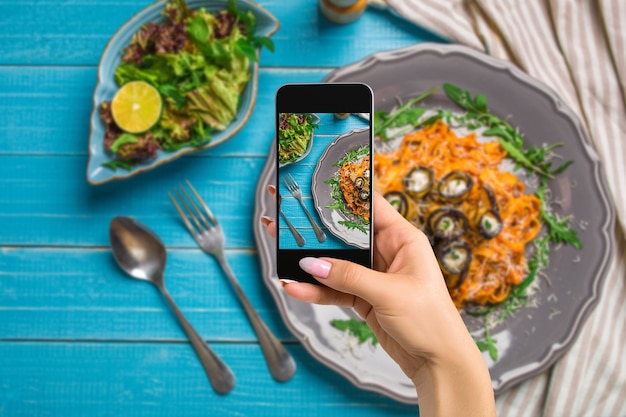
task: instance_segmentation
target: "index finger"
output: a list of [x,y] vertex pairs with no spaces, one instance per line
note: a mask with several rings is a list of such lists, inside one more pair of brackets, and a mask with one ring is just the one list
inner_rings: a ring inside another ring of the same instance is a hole
[[433,251],[425,234],[407,220],[379,193],[374,193],[374,261],[376,269],[381,270],[387,270],[401,249],[406,246],[414,246],[420,250]]

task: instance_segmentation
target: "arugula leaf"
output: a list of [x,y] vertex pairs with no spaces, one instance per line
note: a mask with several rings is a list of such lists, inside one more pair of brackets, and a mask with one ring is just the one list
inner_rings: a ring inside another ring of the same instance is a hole
[[486,97],[483,95],[478,94],[477,96],[476,94],[475,100],[474,102],[477,109],[478,110],[482,113],[486,113],[487,111],[487,106]]
[[229,12],[236,16],[236,20],[244,25],[246,32],[247,36],[251,36],[255,33],[257,24],[256,17],[251,10],[245,12],[239,9],[236,4],[236,0],[229,0],[228,7]]
[[119,148],[123,145],[128,144],[134,144],[138,143],[138,138],[134,135],[126,132],[119,135],[111,145],[110,149],[114,152],[118,152]]
[[439,114],[449,122],[453,120],[466,126],[471,129],[483,127],[487,128],[483,134],[487,136],[497,136],[500,143],[508,153],[510,158],[515,161],[518,167],[522,167],[529,172],[534,172],[545,178],[554,178],[556,174],[564,172],[571,165],[572,161],[568,161],[556,169],[551,170],[551,163],[546,160],[550,151],[563,144],[559,143],[538,147],[532,146],[524,150],[524,139],[520,133],[507,122],[492,114],[488,110],[486,97],[479,94],[472,98],[471,92],[463,90],[459,87],[449,83],[444,83],[443,87],[444,91],[450,99],[467,112],[464,116],[456,116],[450,111],[440,110]]
[[578,236],[578,231],[570,227],[569,223],[570,217],[560,218],[555,215],[548,212],[545,195],[546,185],[545,179],[543,180],[536,193],[541,203],[540,210],[543,219],[548,226],[549,230],[548,235],[550,239],[553,243],[564,243],[569,244],[578,249],[582,249],[583,245]]
[[[500,144],[507,152],[509,157],[515,161],[518,164],[528,169],[536,172],[541,175],[546,176],[549,178],[554,178],[554,176],[548,172],[543,171],[542,169],[538,167],[529,159],[527,157],[525,153],[511,141],[506,140],[505,136],[499,135],[498,139],[497,139]],[[492,136],[484,132],[485,136]]]
[[167,85],[162,85],[157,88],[159,92],[162,96],[167,97],[173,100],[176,105],[178,109],[182,109],[185,105],[187,101],[184,95],[180,93],[179,89],[175,86],[170,84],[165,84]]
[[235,46],[235,51],[246,57],[252,61],[258,61],[257,53],[257,49],[249,42],[245,38],[241,38],[236,41]]
[[252,36],[250,39],[251,43],[256,47],[263,47],[267,48],[270,52],[274,52],[275,50],[275,46],[271,38],[267,37],[256,36]]
[[448,83],[443,83],[443,89],[446,94],[449,98],[463,107],[463,103],[465,99],[465,95],[463,90],[459,87],[455,85]]
[[356,221],[352,220],[347,220],[345,221],[341,220],[343,221],[338,221],[338,224],[340,224],[350,230],[356,229],[362,232],[363,233],[367,233],[367,229],[366,228],[369,224],[369,222],[362,222],[366,224],[362,224]]
[[491,337],[489,328],[485,326],[485,336],[484,340],[480,340],[476,341],[477,346],[480,351],[488,351],[490,356],[492,360],[497,361],[499,356],[498,350],[496,346],[497,340]]
[[359,148],[354,149],[346,153],[346,155],[339,160],[333,164],[333,166],[340,167],[344,165],[345,163],[355,161],[364,156],[369,155],[370,151],[368,146],[364,146]]
[[387,136],[387,129],[392,128],[407,127],[407,131],[417,127],[420,123],[419,118],[425,113],[425,109],[420,107],[416,108],[412,106],[437,91],[437,86],[431,89],[404,104],[399,108],[393,111],[374,111],[374,135],[385,140],[392,139]]
[[379,342],[376,336],[369,326],[364,322],[353,319],[342,320],[336,319],[331,321],[331,325],[341,331],[346,332],[358,338],[359,344],[362,344],[369,340],[370,340],[375,347]]
[[199,14],[194,17],[188,19],[187,28],[187,32],[191,37],[197,44],[207,44],[209,37],[209,27],[203,16]]
[[127,171],[131,171],[133,165],[132,163],[128,161],[115,159],[108,162],[102,163],[101,166],[108,168],[114,171],[115,171],[119,168],[125,169]]

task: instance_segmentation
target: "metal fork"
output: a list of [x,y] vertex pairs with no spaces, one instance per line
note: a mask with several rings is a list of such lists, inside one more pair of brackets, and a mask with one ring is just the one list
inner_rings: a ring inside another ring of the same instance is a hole
[[304,238],[293,225],[287,217],[285,213],[283,212],[281,204],[282,204],[282,196],[278,192],[278,203],[279,211],[288,227],[295,239],[297,244],[301,247],[305,245],[306,242]]
[[283,176],[283,181],[290,192],[299,202],[303,209],[309,221],[313,227],[316,237],[319,242],[323,242],[326,240],[326,236],[321,228],[315,221],[309,212],[304,203],[302,197],[302,193],[299,185],[290,173]]
[[296,367],[293,359],[289,353],[266,325],[243,291],[224,255],[224,235],[221,227],[216,218],[199,194],[189,181],[186,181],[187,187],[195,198],[193,198],[181,183],[180,188],[182,193],[175,189],[176,198],[168,191],[169,196],[185,225],[200,247],[206,253],[214,256],[225,273],[237,296],[258,338],[259,343],[271,374],[277,381],[287,381],[294,375]]

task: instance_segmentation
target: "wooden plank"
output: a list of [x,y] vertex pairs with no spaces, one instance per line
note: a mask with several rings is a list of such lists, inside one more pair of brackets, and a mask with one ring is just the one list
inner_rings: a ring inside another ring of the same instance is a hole
[[4,342],[0,347],[0,414],[14,417],[31,416],[132,416],[136,417],[207,416],[335,416],[358,415],[362,417],[416,415],[416,406],[401,404],[375,393],[358,389],[340,375],[318,363],[299,345],[287,346],[296,361],[298,369],[293,379],[285,383],[275,382],[269,374],[257,345],[245,344],[217,344],[212,347],[233,370],[237,381],[234,390],[223,397],[213,392],[190,345],[165,343],[70,343],[62,342],[45,344]]
[[73,245],[108,246],[108,224],[115,215],[133,216],[152,227],[168,246],[197,247],[183,224],[166,194],[186,178],[193,183],[221,222],[227,236],[226,241],[228,247],[251,248],[255,246],[252,229],[256,183],[265,162],[264,158],[211,157],[205,158],[184,157],[167,165],[132,178],[95,187],[89,185],[83,177],[87,159],[77,156],[0,156],[0,221],[3,225],[0,235],[0,241],[5,245]]
[[[3,0],[0,3],[0,15],[11,29],[0,32],[0,65],[65,65],[96,66],[107,42],[124,23],[152,1],[148,0],[104,0],[85,2],[29,1],[16,2]],[[326,20],[318,10],[317,1],[298,2],[277,0],[263,0],[258,2],[274,15],[281,24],[280,29],[273,37],[276,47],[276,52],[263,51],[261,59],[262,66],[309,67],[330,67],[344,65],[362,58],[373,51],[397,48],[424,41],[442,41],[438,37],[386,12],[368,8],[360,20],[350,25],[336,25]],[[59,24],[59,22],[72,22],[72,24]],[[329,48],[334,48],[333,53],[328,53]]]
[[[129,278],[118,267],[109,249],[49,249],[16,248],[2,250],[0,257],[0,339],[165,340],[185,341],[186,337],[165,301],[151,284]],[[256,341],[256,337],[225,276],[214,259],[199,250],[173,250],[169,249],[165,275],[167,286],[173,298],[199,333],[209,340]],[[256,251],[233,250],[225,254],[245,292],[262,317],[279,338],[291,341],[295,340],[283,324],[273,299],[263,282]]]

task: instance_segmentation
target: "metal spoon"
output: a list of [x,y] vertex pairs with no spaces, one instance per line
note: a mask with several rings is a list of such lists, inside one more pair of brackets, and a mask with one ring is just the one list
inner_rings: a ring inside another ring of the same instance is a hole
[[165,286],[163,278],[166,260],[166,250],[160,239],[144,225],[129,217],[117,216],[110,222],[110,241],[113,254],[120,267],[132,277],[152,283],[157,287],[170,305],[197,354],[208,377],[215,391],[221,394],[226,394],[234,388],[235,378],[228,366],[216,355],[186,319],[171,297]]
[[282,215],[284,220],[292,233],[299,247],[300,246],[301,247],[305,245],[305,240],[304,238],[296,229],[291,223],[286,216],[282,210],[281,206],[282,200],[282,196],[279,194],[277,194],[278,200],[278,204],[280,215]]

